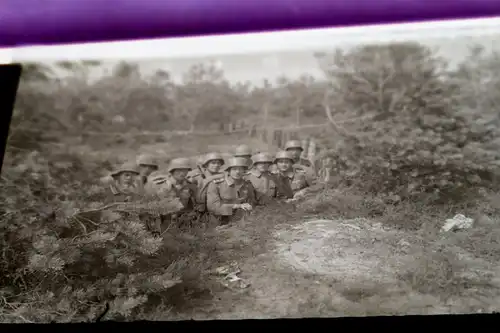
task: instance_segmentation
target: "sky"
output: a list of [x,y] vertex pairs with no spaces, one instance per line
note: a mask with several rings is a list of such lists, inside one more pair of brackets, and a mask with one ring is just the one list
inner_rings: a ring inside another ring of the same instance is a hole
[[[201,62],[213,62],[217,64],[223,69],[228,80],[234,82],[247,80],[257,85],[265,79],[273,81],[282,75],[292,78],[296,78],[305,73],[317,77],[322,77],[322,73],[314,56],[314,51],[325,51],[332,50],[332,47],[314,50],[263,53],[259,54],[227,55],[204,57],[187,57],[165,60],[148,60],[139,62],[143,74],[148,75],[159,69],[167,70],[175,81],[180,80],[183,74],[192,66]],[[473,45],[481,45],[487,50],[500,51],[500,32],[497,36],[473,37],[440,38],[438,39],[426,38],[415,40],[436,50],[438,54],[448,60],[451,65],[458,63],[468,54],[469,47]],[[106,61],[102,67],[106,70],[112,67],[117,61]],[[95,72],[96,77],[101,73]]]
[[265,78],[273,82],[280,76],[286,76],[293,79],[303,74],[321,77],[322,73],[314,56],[314,52],[327,52],[375,42],[414,41],[429,46],[454,65],[468,55],[469,46],[480,45],[489,51],[500,51],[500,19],[492,19],[425,22],[418,23],[326,29],[298,30],[294,31],[199,37],[118,42],[90,44],[74,44],[59,46],[31,46],[2,51],[16,62],[34,61],[38,62],[53,63],[55,59],[71,61],[84,59],[101,61],[102,65],[92,71],[91,75],[95,80],[108,71],[121,59],[139,63],[143,75],[149,75],[160,69],[168,71],[175,81],[179,81],[184,73],[193,65],[203,62],[215,62],[225,73],[226,78],[231,82],[246,81],[259,85]]

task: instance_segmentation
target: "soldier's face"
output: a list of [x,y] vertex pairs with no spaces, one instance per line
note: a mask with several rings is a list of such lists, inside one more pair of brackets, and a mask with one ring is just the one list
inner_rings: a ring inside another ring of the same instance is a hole
[[176,169],[172,171],[172,177],[178,181],[181,181],[185,179],[189,171],[188,169]]
[[288,151],[293,155],[294,159],[298,159],[301,155],[302,151],[300,148],[293,148],[286,150]]
[[267,172],[269,170],[271,163],[256,163],[255,166],[256,170],[260,172]]
[[207,165],[207,170],[210,172],[214,173],[219,172],[220,168],[221,168],[222,164],[220,160],[212,160],[214,161],[209,161]]
[[131,185],[134,183],[135,176],[136,175],[130,172],[122,172],[119,178],[121,184],[130,186]]
[[244,167],[231,167],[229,171],[229,175],[234,179],[238,180],[242,178],[246,170],[246,168]]
[[279,159],[277,162],[277,166],[279,170],[283,172],[288,171],[291,167],[293,162],[287,159]]

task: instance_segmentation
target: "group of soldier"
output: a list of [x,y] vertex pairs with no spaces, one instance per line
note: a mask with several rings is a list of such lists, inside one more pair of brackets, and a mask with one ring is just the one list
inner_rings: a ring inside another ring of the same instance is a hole
[[[162,170],[154,157],[147,155],[140,155],[135,162],[127,162],[112,172],[108,178],[110,193],[115,201],[120,201],[138,193],[163,197],[177,197],[182,205],[179,212],[168,217],[170,219],[185,213],[191,216],[209,216],[216,219],[222,224],[228,223],[231,219],[251,210],[256,206],[266,205],[275,201],[293,201],[302,196],[314,182],[316,173],[312,162],[301,157],[303,148],[299,140],[288,141],[283,150],[274,155],[264,152],[253,153],[249,146],[243,145],[237,147],[233,155],[225,161],[222,154],[214,152],[206,154],[193,169],[190,158],[176,158],[171,160],[166,170]],[[167,217],[147,222],[148,228],[155,234],[160,233]]]

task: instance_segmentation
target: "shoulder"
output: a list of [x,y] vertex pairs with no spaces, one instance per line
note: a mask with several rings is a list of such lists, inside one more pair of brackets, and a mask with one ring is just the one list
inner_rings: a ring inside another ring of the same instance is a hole
[[206,178],[209,180],[213,180],[224,179],[225,175],[223,173],[219,173],[219,174],[212,175]]
[[299,164],[294,164],[292,167],[295,172],[305,172],[307,167],[307,166]]
[[298,167],[296,168],[294,168],[294,172],[299,176],[305,176],[307,172],[304,168]]
[[194,169],[190,171],[189,171],[186,177],[189,178],[190,178],[194,177],[199,176],[201,175],[201,171],[198,169]]
[[213,178],[207,181],[209,187],[210,186],[217,186],[223,183],[224,182],[224,178]]
[[255,177],[255,174],[251,171],[250,171],[246,173],[245,172],[244,177],[246,179],[250,179]]

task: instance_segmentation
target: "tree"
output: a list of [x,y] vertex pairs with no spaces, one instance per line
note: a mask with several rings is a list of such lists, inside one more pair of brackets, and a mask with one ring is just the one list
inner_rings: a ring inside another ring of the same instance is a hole
[[[487,184],[495,170],[496,155],[477,148],[483,146],[486,131],[476,131],[466,117],[461,113],[455,100],[460,93],[448,78],[447,64],[426,47],[415,43],[399,43],[386,45],[371,45],[355,48],[346,52],[338,51],[333,55],[321,57],[321,64],[326,75],[330,80],[330,95],[325,97],[325,111],[335,129],[344,136],[345,146],[337,152],[338,164],[354,171],[354,175],[371,191],[383,191],[390,194],[396,193],[405,196],[429,191],[439,194],[464,193],[463,189],[475,187],[478,183]],[[358,116],[371,116],[370,121],[359,121],[355,128],[347,130],[337,125],[334,118],[340,115],[351,117]]]
[[238,96],[233,90],[229,83],[225,80],[223,71],[213,64],[200,64],[192,66],[184,76],[182,85],[177,86],[175,96],[176,104],[176,108],[181,115],[189,122],[191,131],[195,130],[199,125],[204,125],[216,122],[229,122],[232,112],[238,111]]

